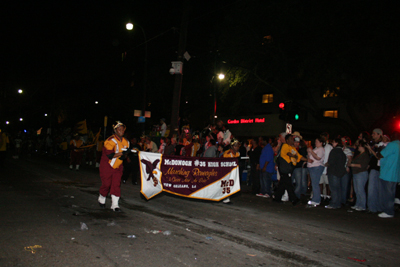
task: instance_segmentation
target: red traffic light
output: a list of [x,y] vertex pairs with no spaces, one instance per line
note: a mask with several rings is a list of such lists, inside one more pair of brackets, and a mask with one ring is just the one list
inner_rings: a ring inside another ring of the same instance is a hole
[[284,103],[280,103],[279,106],[279,108],[284,109],[285,104]]

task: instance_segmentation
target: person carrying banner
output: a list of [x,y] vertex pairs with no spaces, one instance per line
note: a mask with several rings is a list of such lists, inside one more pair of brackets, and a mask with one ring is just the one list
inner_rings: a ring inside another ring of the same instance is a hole
[[83,145],[83,141],[80,138],[78,133],[75,133],[74,135],[74,139],[70,141],[70,145],[69,147],[71,151],[70,152],[70,165],[69,167],[72,171],[74,164],[76,167],[76,171],[79,171],[79,169],[82,159],[82,155],[83,151],[82,149],[78,149]]
[[[222,157],[225,158],[239,158],[240,156],[239,149],[241,144],[240,143],[238,140],[232,140],[232,141],[230,144],[230,149],[229,149],[224,152]],[[225,204],[231,204],[230,197],[228,197],[221,201]]]
[[99,192],[100,194],[98,200],[100,207],[105,208],[106,197],[110,192],[112,201],[111,209],[117,212],[121,212],[118,204],[120,196],[121,179],[123,172],[123,160],[128,156],[130,143],[123,137],[125,132],[126,126],[118,120],[115,126],[113,124],[114,134],[105,141],[102,154],[99,170],[102,183]]

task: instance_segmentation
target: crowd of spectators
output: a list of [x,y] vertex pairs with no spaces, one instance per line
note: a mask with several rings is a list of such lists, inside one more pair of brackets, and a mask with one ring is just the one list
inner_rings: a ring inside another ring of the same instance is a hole
[[[127,137],[132,147],[137,150],[186,157],[222,157],[229,152],[239,158],[239,171],[242,184],[248,186],[257,197],[269,198],[278,203],[289,201],[294,205],[303,202],[310,208],[322,206],[328,209],[348,208],[350,212],[366,212],[378,215],[383,218],[393,218],[395,203],[400,204],[396,194],[400,194],[400,190],[396,190],[400,181],[400,135],[396,132],[390,137],[383,134],[381,129],[374,129],[370,134],[362,131],[354,143],[348,136],[338,136],[331,139],[328,133],[323,133],[314,140],[305,140],[298,131],[291,134],[282,133],[272,139],[264,137],[244,139],[238,142],[227,126],[221,120],[214,125],[210,125],[199,131],[192,131],[189,126],[183,126],[178,135],[168,136],[164,119],[161,119],[160,137],[151,136]],[[82,161],[90,166],[99,167],[103,141],[102,136],[91,133],[79,136],[68,128],[54,133],[31,133],[19,132],[10,136],[3,132],[1,136],[1,163],[3,163],[6,148],[13,158],[17,159],[23,154],[27,156],[34,154],[57,156],[70,162],[69,168],[78,170]],[[132,153],[124,162],[124,172],[122,179],[124,184],[132,175],[132,184],[139,184],[139,165],[136,154]],[[233,142],[237,151],[230,150]],[[80,145],[86,149],[79,149]]]

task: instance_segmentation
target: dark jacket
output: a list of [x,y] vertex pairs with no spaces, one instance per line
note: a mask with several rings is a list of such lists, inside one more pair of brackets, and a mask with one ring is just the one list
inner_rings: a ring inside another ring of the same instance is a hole
[[255,147],[257,148],[252,149],[248,152],[249,158],[250,156],[250,161],[251,165],[257,166],[255,165],[259,164],[259,160],[261,155],[262,149],[260,146]]
[[342,147],[337,146],[331,150],[328,161],[327,174],[329,175],[333,175],[337,177],[342,177],[346,174],[346,170],[345,166],[347,158],[343,151]]

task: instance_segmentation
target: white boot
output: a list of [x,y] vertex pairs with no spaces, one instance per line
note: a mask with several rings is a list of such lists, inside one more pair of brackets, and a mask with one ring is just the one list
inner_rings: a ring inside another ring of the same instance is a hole
[[72,170],[73,169],[73,165],[71,165],[68,167]]
[[79,166],[81,165],[76,165],[76,171],[79,171]]
[[99,195],[98,201],[101,208],[105,208],[106,198],[107,197],[105,197],[100,194]]
[[96,164],[96,168],[99,168],[100,165],[97,161]]
[[119,204],[118,206],[119,198],[121,198],[114,195],[111,195],[112,202],[111,209],[118,212],[120,211]]
[[230,201],[230,197],[226,197],[228,198],[225,198],[222,202],[225,204],[232,202]]
[[285,202],[289,201],[289,198],[287,190],[285,190],[285,192],[281,199],[281,201]]

